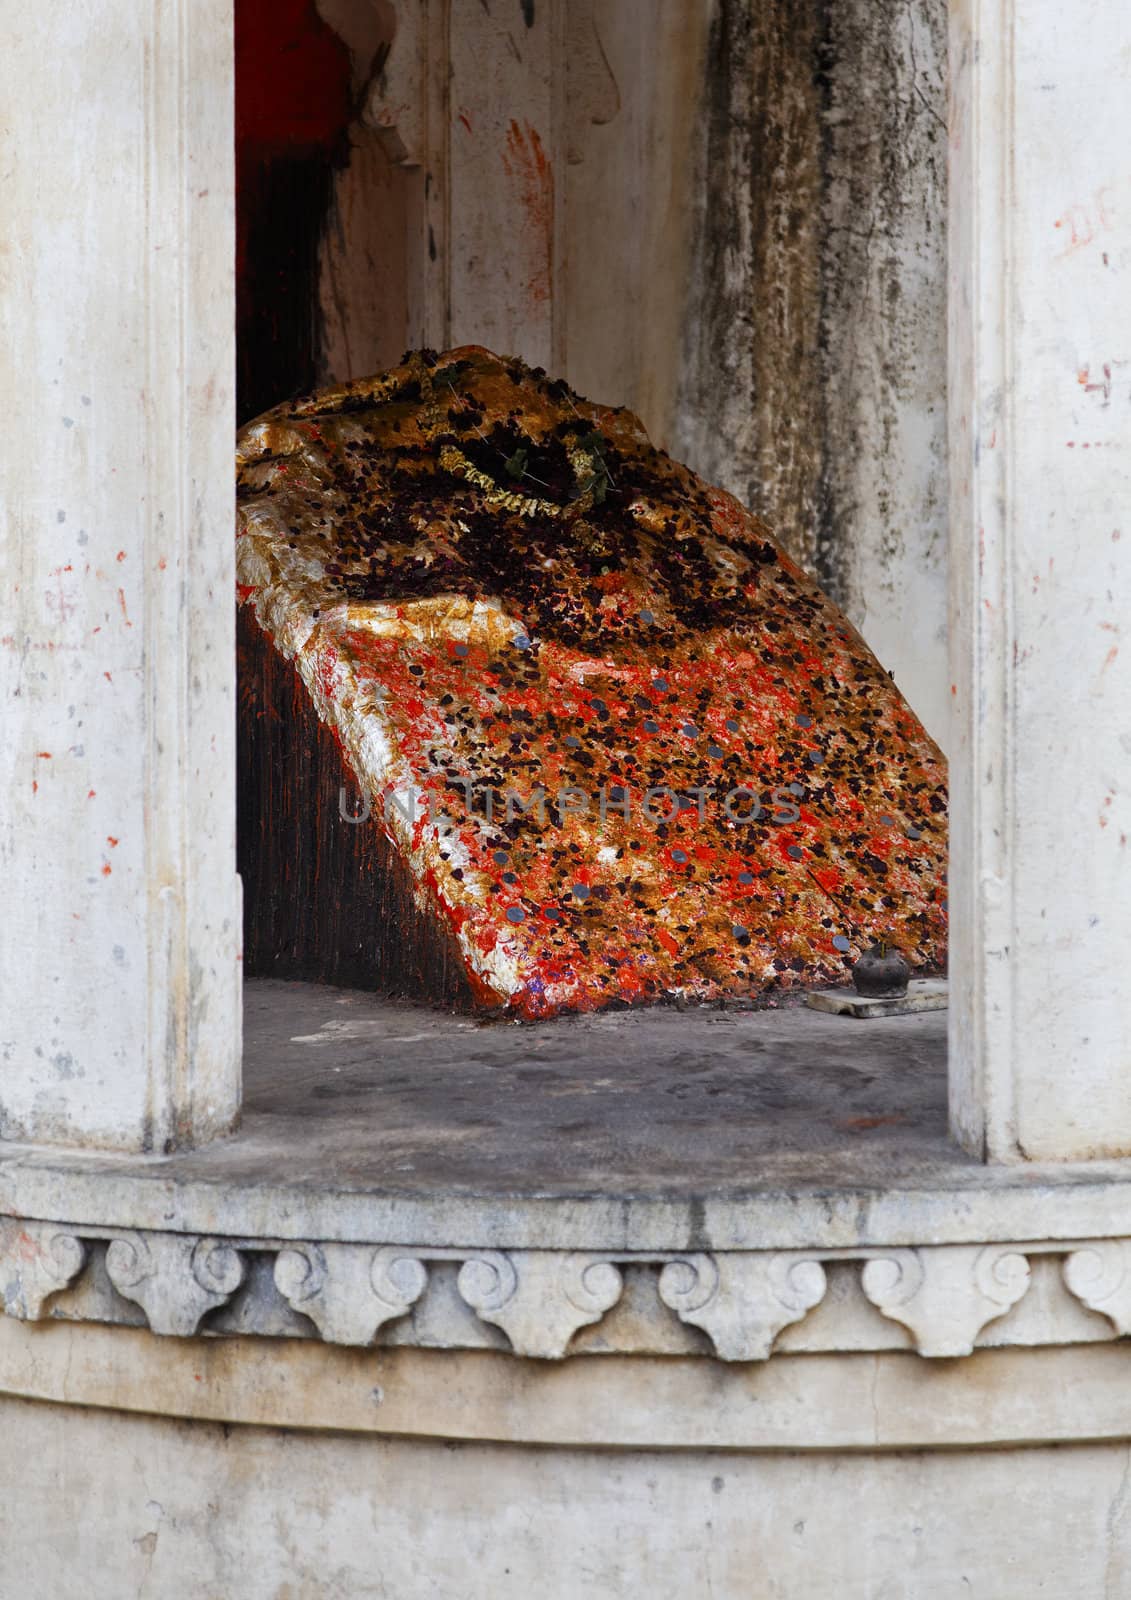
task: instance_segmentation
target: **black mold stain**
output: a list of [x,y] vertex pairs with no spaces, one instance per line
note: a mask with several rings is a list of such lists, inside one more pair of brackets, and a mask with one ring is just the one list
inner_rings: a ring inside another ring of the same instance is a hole
[[812,565],[820,452],[824,432],[817,364],[819,192],[812,68],[816,0],[772,0],[761,8],[736,0],[719,0],[712,17],[705,68],[699,211],[682,410],[692,421],[681,447],[705,475],[721,482],[777,527],[794,557]]
[[[882,546],[897,554],[904,536],[895,507],[907,499],[894,480],[907,466],[899,421],[923,380],[940,366],[930,303],[929,260],[908,258],[905,239],[937,228],[945,206],[945,5],[942,1],[862,0],[715,0],[707,43],[699,157],[699,200],[676,451],[767,518],[791,552],[842,606],[864,582],[852,561],[862,517],[879,518]],[[928,515],[945,492],[944,473],[913,464]],[[861,500],[860,450],[875,455]]]

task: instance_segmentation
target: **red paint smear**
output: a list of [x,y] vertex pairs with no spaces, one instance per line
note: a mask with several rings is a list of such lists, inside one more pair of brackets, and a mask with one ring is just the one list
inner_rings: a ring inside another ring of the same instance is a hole
[[120,606],[125,623],[127,627],[132,627],[132,623],[129,618],[123,589],[119,588],[117,592]]
[[522,228],[528,242],[531,256],[531,268],[525,287],[533,304],[545,303],[550,298],[553,251],[553,217],[554,195],[552,166],[546,155],[537,131],[528,121],[523,131],[513,119],[507,133],[503,161],[504,170],[517,184],[519,201],[524,214]]
[[316,666],[316,678],[319,691],[329,702],[333,699],[338,661],[338,651],[331,645],[327,645],[319,655]]
[[52,755],[51,752],[45,751],[39,751],[35,753],[39,759],[52,759]]
[[126,559],[126,553],[124,550],[120,550],[117,554],[116,559],[119,563]]
[[119,839],[112,836],[107,836],[107,841],[112,848],[116,848],[119,843]]
[[112,869],[109,863],[105,863],[101,870],[103,876],[108,876],[112,874]]

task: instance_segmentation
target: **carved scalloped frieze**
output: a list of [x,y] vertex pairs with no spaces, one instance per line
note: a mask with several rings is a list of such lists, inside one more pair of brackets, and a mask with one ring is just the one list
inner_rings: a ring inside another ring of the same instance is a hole
[[1073,1249],[1063,1262],[1062,1271],[1065,1284],[1071,1293],[1087,1307],[1106,1316],[1121,1337],[1131,1332],[1131,1240],[1100,1240]]
[[620,1272],[607,1257],[585,1253],[526,1250],[509,1253],[480,1251],[465,1261],[458,1274],[458,1292],[481,1320],[502,1328],[517,1355],[553,1359],[563,1356],[574,1333],[581,1327],[598,1321],[619,1299],[624,1283]]
[[[1093,1316],[1090,1338],[1131,1336],[1131,1239],[817,1249],[806,1251],[736,1250],[715,1252],[512,1250],[212,1237],[0,1217],[0,1312],[30,1321],[52,1312],[73,1320],[136,1321],[118,1296],[141,1307],[153,1332],[192,1337],[205,1316],[241,1293],[237,1305],[208,1327],[215,1334],[262,1332],[357,1346],[373,1345],[384,1325],[405,1318],[394,1339],[399,1343],[465,1350],[506,1339],[518,1356],[555,1360],[565,1356],[578,1329],[601,1322],[623,1296],[622,1266],[634,1266],[640,1290],[632,1306],[612,1317],[593,1351],[647,1350],[653,1325],[656,1351],[671,1350],[673,1318],[708,1335],[717,1357],[727,1361],[764,1360],[783,1331],[825,1302],[820,1316],[790,1347],[828,1351],[903,1348],[905,1328],[924,1357],[968,1355],[987,1326],[1017,1306],[1030,1286],[1029,1257],[1047,1258],[1032,1313],[1004,1322],[994,1344],[1044,1345],[1079,1339],[1081,1306],[1105,1318],[1111,1333]],[[835,1295],[826,1293],[826,1268],[832,1261],[842,1268]],[[90,1246],[105,1246],[105,1270]]]
[[909,1329],[921,1356],[950,1357],[971,1354],[978,1335],[988,1323],[1001,1316],[1021,1299],[1029,1285],[1030,1269],[1026,1255],[1011,1245],[949,1245],[920,1249],[896,1249],[876,1253],[865,1264],[861,1281],[865,1295],[885,1316]]
[[275,1260],[274,1282],[293,1309],[309,1317],[326,1341],[349,1345],[371,1345],[382,1324],[406,1314],[425,1291],[428,1275],[422,1260],[411,1250],[389,1247],[375,1249],[370,1245],[331,1243],[319,1244],[303,1243],[283,1249]]
[[57,1224],[3,1218],[0,1222],[0,1299],[5,1313],[22,1320],[39,1320],[49,1297],[67,1287],[78,1275],[85,1264],[86,1250],[82,1242]]
[[205,1313],[227,1302],[243,1282],[246,1269],[241,1253],[225,1240],[170,1234],[132,1232],[112,1238],[106,1253],[106,1272],[118,1293],[141,1306],[154,1333],[186,1337],[195,1333]]
[[769,1357],[775,1339],[783,1328],[802,1319],[823,1298],[827,1285],[826,1274],[814,1255],[791,1251],[774,1253],[691,1254],[668,1262],[660,1272],[659,1298],[685,1322],[701,1328],[710,1336],[718,1358],[729,1361],[763,1360]]

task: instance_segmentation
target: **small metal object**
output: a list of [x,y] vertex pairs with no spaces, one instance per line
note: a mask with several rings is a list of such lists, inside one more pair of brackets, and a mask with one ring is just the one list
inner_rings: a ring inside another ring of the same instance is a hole
[[852,968],[852,980],[857,993],[868,998],[902,998],[907,992],[911,969],[909,963],[895,948],[882,943],[875,943],[859,959]]

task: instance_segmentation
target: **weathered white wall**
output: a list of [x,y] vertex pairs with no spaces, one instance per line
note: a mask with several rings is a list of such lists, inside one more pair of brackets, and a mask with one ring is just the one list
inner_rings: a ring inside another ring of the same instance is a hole
[[[689,204],[710,0],[657,0],[603,7],[595,0],[451,7],[447,0],[417,0],[397,7],[388,63],[371,87],[366,114],[355,128],[350,166],[340,175],[323,251],[322,292],[326,380],[355,376],[398,357],[407,345],[479,342],[565,373],[586,393],[639,410],[659,443],[671,442],[694,218]],[[323,0],[321,13],[341,29],[340,9]],[[369,41],[346,36],[368,60]]]
[[160,0],[142,9],[94,0],[80,7],[7,10],[0,59],[5,235],[0,254],[0,382],[7,397],[0,524],[0,851],[5,923],[0,938],[0,1136],[141,1149],[207,1136],[230,1126],[239,1102],[238,888],[234,862],[234,634],[232,608],[233,248],[231,15],[225,0]]
[[714,0],[706,63],[697,181],[686,199],[697,218],[675,451],[759,511],[857,624],[936,739],[947,741],[946,597],[945,0],[856,0],[830,7],[813,0]]
[[937,740],[946,748],[950,739],[947,658],[946,147],[947,11],[945,0],[857,0],[828,8],[832,65],[822,119],[824,146],[822,373],[827,418],[818,570]]
[[[407,0],[395,8],[390,57],[356,129],[351,164],[340,176],[323,252],[324,377],[352,377],[396,359],[407,345],[479,342],[564,373],[584,393],[637,410],[655,440],[762,512],[861,628],[937,739],[947,736],[945,481],[945,0],[753,5],[752,0],[520,1],[451,7],[449,0]],[[327,0],[322,14],[342,26]]]
[[1126,153],[1131,122],[1131,12],[1104,0],[1055,11],[1035,0],[962,0],[953,9],[951,348],[954,737],[951,854],[952,915],[963,936],[953,946],[950,1046],[952,1127],[968,1149],[996,1160],[1082,1159],[1131,1154],[1131,733],[1131,658],[1122,637],[1131,615],[1128,430],[1131,413],[1131,180]]
[[[138,1596],[164,1600],[519,1600],[535,1594],[550,1600],[716,1597],[741,1600],[949,1600],[967,1594],[1026,1600],[1037,1594],[1088,1600],[1124,1595],[1131,1584],[1126,1441],[1014,1448],[749,1450],[556,1448],[178,1420],[4,1397],[0,1425],[20,1446],[0,1456],[0,1593],[24,1600],[50,1600],[81,1591],[96,1600]],[[678,1384],[663,1359],[641,1366],[612,1356],[589,1363],[603,1369],[631,1365],[612,1405],[631,1425],[651,1404],[663,1411]],[[861,1357],[838,1382],[841,1401],[876,1408],[873,1362]],[[358,1383],[357,1411],[395,1404],[394,1377],[375,1356],[370,1361],[369,1393]],[[941,1427],[978,1395],[933,1372],[923,1384],[944,1391],[933,1407]],[[546,1380],[565,1417],[574,1362]],[[1099,1405],[1088,1387],[1092,1352],[1081,1355],[1081,1405]],[[805,1385],[780,1407],[797,1417],[814,1398]],[[198,1375],[207,1387],[224,1360],[203,1353]],[[439,1391],[460,1390],[455,1372]],[[802,1370],[821,1358],[796,1358]]]

